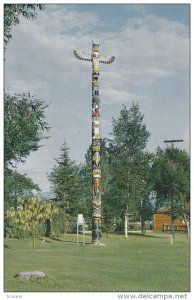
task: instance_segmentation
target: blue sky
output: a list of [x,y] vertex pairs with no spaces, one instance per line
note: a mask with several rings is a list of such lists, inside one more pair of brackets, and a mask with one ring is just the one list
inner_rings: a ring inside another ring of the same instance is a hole
[[60,148],[65,140],[70,148],[70,157],[78,162],[83,162],[85,153],[89,146],[91,141],[91,63],[77,60],[73,54],[73,49],[91,51],[92,39],[98,39],[100,43],[100,50],[102,55],[108,54],[116,57],[112,65],[100,65],[101,132],[101,137],[108,137],[111,131],[112,117],[117,118],[123,104],[129,108],[133,101],[139,103],[140,110],[144,115],[144,121],[151,135],[147,147],[148,151],[155,151],[157,146],[166,147],[163,140],[172,138],[185,140],[178,146],[189,152],[190,116],[190,66],[189,53],[190,47],[189,4],[147,4],[143,5],[137,4],[103,4],[94,5],[90,4],[66,5],[47,4],[43,11],[38,12],[36,21],[22,20],[20,24],[13,28],[13,37],[7,48],[5,55],[5,87],[11,92],[29,92],[49,104],[46,113],[46,120],[51,128],[49,139],[44,142],[45,146],[29,156],[24,164],[16,165],[21,173],[27,173],[45,191],[49,191],[49,184],[46,174],[50,172],[60,152]]
[[[174,21],[180,21],[188,25],[189,21],[189,4],[141,4],[134,4],[133,6],[128,4],[87,4],[85,5],[76,5],[76,9],[80,11],[96,11],[96,13],[100,14],[102,18],[108,18],[106,19],[114,18],[122,23],[126,20],[131,17],[147,14],[151,15],[152,14],[159,17],[164,17],[169,20]],[[74,10],[75,5],[71,5]]]

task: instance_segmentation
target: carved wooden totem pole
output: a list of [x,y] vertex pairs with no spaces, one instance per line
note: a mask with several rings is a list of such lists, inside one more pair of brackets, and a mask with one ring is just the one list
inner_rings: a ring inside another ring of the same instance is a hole
[[92,187],[93,191],[92,210],[92,243],[95,245],[102,245],[101,238],[102,235],[101,230],[101,226],[102,222],[101,217],[101,175],[100,146],[100,109],[99,86],[99,64],[102,63],[109,64],[113,62],[115,58],[114,56],[99,56],[99,43],[94,41],[92,43],[92,53],[85,52],[81,51],[74,51],[75,56],[79,59],[92,62]]

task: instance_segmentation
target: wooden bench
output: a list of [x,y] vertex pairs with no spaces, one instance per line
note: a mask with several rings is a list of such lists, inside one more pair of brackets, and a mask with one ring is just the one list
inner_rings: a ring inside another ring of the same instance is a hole
[[175,230],[178,231],[185,231],[186,233],[187,227],[186,225],[177,225],[179,226],[175,226]]
[[[185,225],[175,225],[174,227],[175,231],[182,231],[186,232],[187,228],[187,226]],[[167,231],[171,231],[171,224],[163,224],[163,232]]]

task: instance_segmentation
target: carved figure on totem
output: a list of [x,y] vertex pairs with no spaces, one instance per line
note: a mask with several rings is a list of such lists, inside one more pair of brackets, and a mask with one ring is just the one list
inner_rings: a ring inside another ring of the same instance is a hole
[[99,51],[99,42],[93,40],[92,43],[92,50],[94,50],[94,49],[98,51]]
[[100,192],[96,194],[94,192],[93,194],[93,203],[96,202],[101,203],[101,196]]
[[93,123],[92,121],[92,126],[93,124],[92,129],[92,138],[95,139],[100,139],[100,135],[99,122],[98,121],[94,121]]
[[92,159],[94,163],[95,166],[98,167],[100,166],[100,154],[97,150],[93,155]]
[[92,108],[92,116],[95,117],[100,117],[100,111],[98,106],[96,106]]
[[97,59],[93,59],[93,66],[99,67],[99,60]]
[[101,208],[93,208],[93,216],[97,217],[101,217]]
[[93,204],[93,208],[97,208],[101,207],[101,200],[98,200],[92,203]]
[[92,147],[93,152],[98,151],[100,151],[100,144],[94,144],[93,142]]
[[97,72],[93,71],[92,74],[92,75],[96,75],[99,76],[99,72]]
[[100,100],[98,96],[93,96],[92,100],[92,104],[95,105],[99,106]]
[[97,75],[93,75],[92,80],[93,85],[98,86],[99,86],[98,76]]
[[99,193],[100,191],[100,178],[93,178],[93,189],[95,194]]
[[93,82],[98,81],[98,75],[95,74],[97,73],[93,73],[93,74],[92,78]]
[[94,140],[96,141],[93,141],[92,145],[95,146],[99,146],[100,148],[100,141],[98,140]]
[[100,117],[100,113],[99,108],[93,108],[92,111],[92,116],[94,117],[98,117],[99,118]]
[[93,70],[96,72],[99,72],[99,66],[93,66]]
[[97,121],[99,121],[99,117],[97,116],[92,115],[92,122]]
[[100,178],[101,176],[101,172],[100,168],[99,168],[95,166],[93,168],[93,173],[92,171],[93,177],[96,177]]
[[99,126],[99,120],[94,120],[92,126],[93,124],[93,126],[95,129],[95,133],[98,134],[99,134],[99,128],[100,124]]
[[99,73],[99,60],[98,59],[94,59],[93,62],[93,68],[92,66],[93,71]]
[[95,96],[99,96],[99,86],[97,86],[93,85],[92,90],[92,95]]
[[96,57],[98,60],[99,56],[99,53],[96,49],[92,51],[92,56],[95,60]]

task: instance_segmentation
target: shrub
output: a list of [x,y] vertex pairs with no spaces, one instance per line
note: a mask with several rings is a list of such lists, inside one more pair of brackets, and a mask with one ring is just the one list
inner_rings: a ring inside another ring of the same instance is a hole
[[76,217],[73,217],[65,213],[65,210],[59,207],[58,212],[52,219],[53,220],[49,222],[48,220],[46,223],[46,236],[54,236],[59,237],[68,232],[70,232],[68,233],[76,232]]

